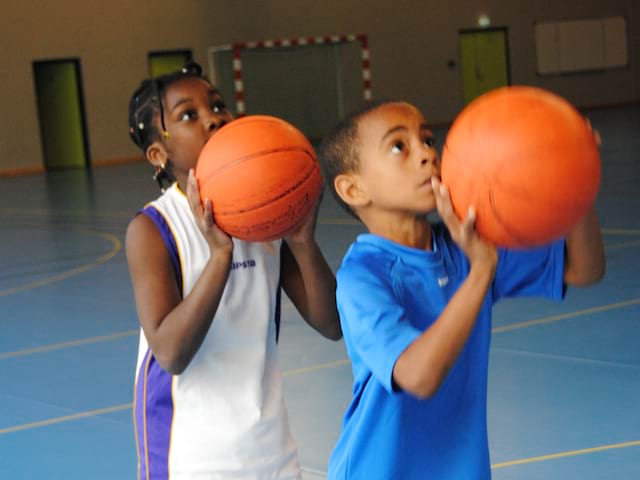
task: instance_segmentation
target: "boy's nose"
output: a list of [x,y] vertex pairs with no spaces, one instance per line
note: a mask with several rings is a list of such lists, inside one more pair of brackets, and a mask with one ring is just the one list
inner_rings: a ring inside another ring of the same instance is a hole
[[438,160],[438,157],[437,153],[431,152],[427,153],[425,153],[420,162],[422,166],[426,165],[430,163],[436,164]]

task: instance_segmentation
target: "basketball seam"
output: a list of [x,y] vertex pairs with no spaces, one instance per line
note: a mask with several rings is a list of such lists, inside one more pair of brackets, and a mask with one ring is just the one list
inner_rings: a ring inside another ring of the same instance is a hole
[[233,210],[228,209],[222,210],[216,210],[215,205],[214,206],[214,215],[236,215],[241,214],[255,210],[259,209],[278,200],[287,196],[291,192],[297,189],[301,185],[305,183],[312,175],[316,170],[314,166],[301,180],[281,194],[270,198],[260,203],[252,205],[250,208],[239,209]]
[[209,173],[205,178],[201,179],[201,184],[205,184],[213,177],[240,163],[265,155],[282,152],[300,152],[305,153],[315,164],[315,156],[310,153],[307,149],[300,147],[289,147],[285,148],[277,148],[266,150],[264,150],[247,155],[234,160]]
[[517,241],[519,245],[526,245],[527,241],[525,237],[521,233],[517,231],[507,222],[504,219],[500,214],[494,199],[494,194],[493,190],[492,185],[489,185],[489,205],[493,214],[495,219],[502,229],[515,240]]

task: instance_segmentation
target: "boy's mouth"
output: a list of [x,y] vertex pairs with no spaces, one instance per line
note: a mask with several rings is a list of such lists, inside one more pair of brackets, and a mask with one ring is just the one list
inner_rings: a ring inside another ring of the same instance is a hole
[[418,185],[418,188],[422,189],[433,190],[431,176],[429,176],[422,182]]

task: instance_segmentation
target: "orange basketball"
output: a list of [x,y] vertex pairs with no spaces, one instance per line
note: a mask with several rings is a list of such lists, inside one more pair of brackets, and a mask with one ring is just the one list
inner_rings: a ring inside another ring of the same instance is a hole
[[519,86],[499,88],[481,96],[469,104],[454,121],[447,135],[442,155],[441,179],[449,189],[454,209],[460,219],[465,217],[469,206],[473,205],[477,213],[476,228],[481,235],[499,246],[517,248],[539,246],[566,235],[572,226],[583,217],[594,202],[600,184],[600,162],[598,146],[588,122],[568,102],[556,95],[538,88]]
[[217,225],[231,236],[248,241],[269,241],[283,237],[296,227],[316,204],[322,187],[322,180],[314,149],[304,135],[289,123],[276,117],[255,115],[243,117],[224,126],[209,139],[199,157],[195,171],[202,199],[209,198],[212,202],[214,219]]

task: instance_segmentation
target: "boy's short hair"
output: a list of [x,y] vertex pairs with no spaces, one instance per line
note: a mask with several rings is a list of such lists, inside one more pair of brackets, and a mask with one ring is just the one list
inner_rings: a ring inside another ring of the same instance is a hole
[[325,182],[329,187],[333,196],[341,207],[352,216],[359,219],[353,209],[339,197],[334,186],[334,180],[338,175],[349,172],[359,172],[359,141],[358,128],[360,120],[372,111],[383,105],[391,103],[397,103],[397,101],[387,99],[370,101],[365,103],[342,119],[323,139],[318,149],[318,155]]

